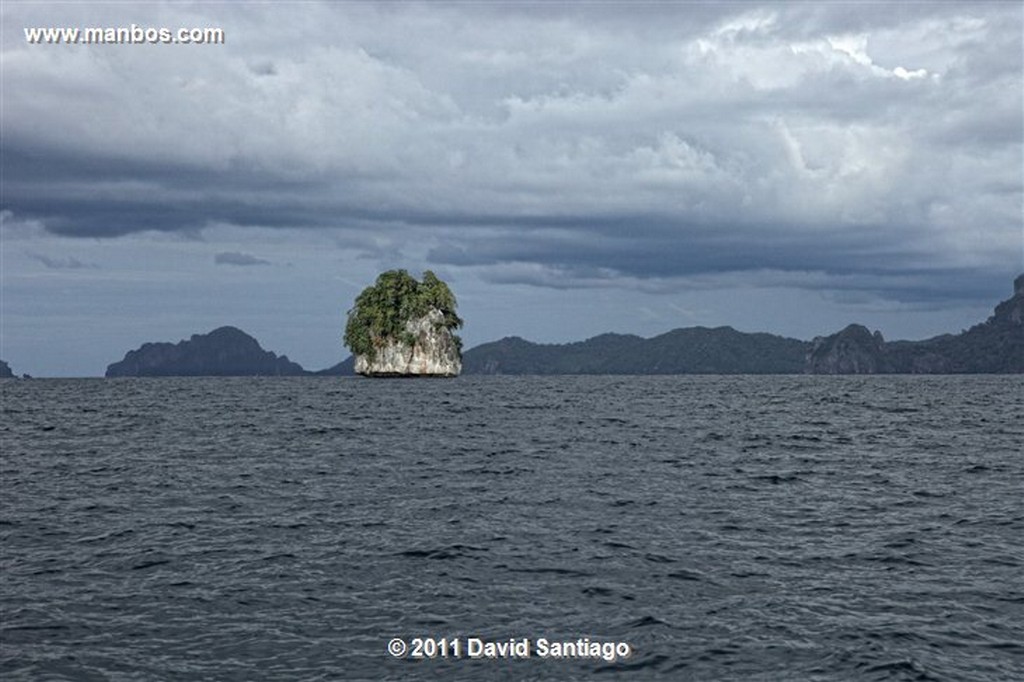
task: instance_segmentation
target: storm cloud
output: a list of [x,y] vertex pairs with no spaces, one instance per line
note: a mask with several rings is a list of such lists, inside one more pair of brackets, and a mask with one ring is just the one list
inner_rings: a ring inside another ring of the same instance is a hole
[[214,260],[215,264],[222,265],[245,266],[250,266],[269,265],[270,261],[242,252],[220,252],[215,255]]
[[28,252],[28,257],[40,263],[46,268],[55,270],[70,269],[96,268],[96,264],[84,263],[74,256],[62,257],[53,257],[38,253]]

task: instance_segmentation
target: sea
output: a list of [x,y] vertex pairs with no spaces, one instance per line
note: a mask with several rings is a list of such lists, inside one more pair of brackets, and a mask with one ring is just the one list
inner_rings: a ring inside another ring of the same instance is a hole
[[609,376],[463,377],[457,379],[239,378],[13,380],[0,383],[0,680],[568,680],[603,679],[730,680],[1024,680],[1024,380],[1019,376]]

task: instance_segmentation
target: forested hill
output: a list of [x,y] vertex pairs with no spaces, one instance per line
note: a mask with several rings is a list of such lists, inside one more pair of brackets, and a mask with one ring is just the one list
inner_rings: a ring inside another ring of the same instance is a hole
[[467,374],[681,374],[694,373],[729,374],[802,373],[810,343],[764,333],[742,333],[730,327],[694,327],[674,330],[647,340],[633,335],[605,334],[581,342],[566,344],[535,344],[517,337],[511,337],[478,346],[463,354],[463,371]]

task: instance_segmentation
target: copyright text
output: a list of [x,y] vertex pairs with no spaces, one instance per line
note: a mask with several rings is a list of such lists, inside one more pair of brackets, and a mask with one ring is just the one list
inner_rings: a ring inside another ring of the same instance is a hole
[[598,659],[609,663],[630,657],[633,652],[631,645],[625,642],[596,641],[586,637],[570,640],[554,640],[546,638],[514,638],[499,640],[490,640],[474,637],[415,637],[407,639],[394,638],[389,641],[387,647],[388,653],[397,658],[424,659],[449,658],[456,659],[466,658],[471,659]]

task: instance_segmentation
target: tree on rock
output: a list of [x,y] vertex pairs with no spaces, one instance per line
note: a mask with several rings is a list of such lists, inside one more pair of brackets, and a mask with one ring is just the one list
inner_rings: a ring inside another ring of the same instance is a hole
[[390,270],[379,275],[374,285],[364,289],[349,312],[343,340],[356,357],[357,373],[376,376],[415,375],[433,375],[454,376],[461,372],[461,339],[453,332],[464,324],[456,312],[457,305],[455,297],[447,285],[429,270],[424,273],[421,283],[404,270]]

